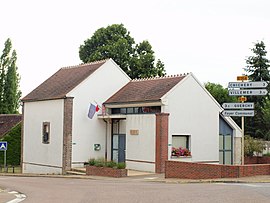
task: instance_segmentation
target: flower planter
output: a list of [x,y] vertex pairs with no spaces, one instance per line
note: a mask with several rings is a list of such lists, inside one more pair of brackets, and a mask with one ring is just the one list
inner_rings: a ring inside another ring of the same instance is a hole
[[87,165],[86,168],[86,175],[100,176],[115,177],[115,178],[126,177],[127,175],[127,169],[121,169],[105,167],[99,167]]

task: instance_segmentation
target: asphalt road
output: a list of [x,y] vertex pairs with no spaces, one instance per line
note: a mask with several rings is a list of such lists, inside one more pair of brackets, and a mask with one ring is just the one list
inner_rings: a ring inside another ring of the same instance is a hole
[[207,183],[191,184],[173,184],[154,182],[148,182],[141,180],[121,180],[117,179],[113,180],[101,180],[81,179],[59,178],[31,177],[16,177],[0,176],[0,186],[9,190],[14,190],[25,194],[26,198],[22,203],[86,203],[93,202],[97,203],[101,202],[118,203],[135,203],[167,202],[171,203],[180,202],[208,202],[235,202],[239,203],[244,202],[246,203],[251,202],[264,202],[262,203],[270,202],[270,183],[252,183],[247,184],[231,183],[232,184],[225,183],[211,184]]

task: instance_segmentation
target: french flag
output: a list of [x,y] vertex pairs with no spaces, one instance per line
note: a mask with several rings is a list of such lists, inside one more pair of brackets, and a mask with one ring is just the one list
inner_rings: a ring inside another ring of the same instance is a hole
[[91,103],[89,109],[88,113],[88,117],[91,119],[94,117],[95,113],[99,111],[100,109],[101,108],[97,105],[95,105]]

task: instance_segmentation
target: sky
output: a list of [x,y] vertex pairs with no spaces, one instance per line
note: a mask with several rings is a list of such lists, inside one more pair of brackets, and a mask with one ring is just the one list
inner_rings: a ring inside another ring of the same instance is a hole
[[141,0],[132,1],[122,0],[102,0],[96,1],[84,0],[0,0],[0,47],[1,55],[6,39],[10,38],[18,56],[17,65],[21,79],[20,88],[24,97],[58,70],[63,67],[81,64],[82,62],[79,58],[79,47],[84,41],[92,36],[97,29],[114,24],[123,24],[137,44],[147,39],[152,46],[156,59],[160,59],[164,63],[167,74],[171,75],[192,72],[201,83],[211,82],[220,84],[227,88],[228,82],[236,82],[236,77],[245,73],[246,60],[248,56],[253,55],[250,49],[254,47],[254,43],[264,41],[267,50],[270,54],[270,11],[270,0],[264,0]]

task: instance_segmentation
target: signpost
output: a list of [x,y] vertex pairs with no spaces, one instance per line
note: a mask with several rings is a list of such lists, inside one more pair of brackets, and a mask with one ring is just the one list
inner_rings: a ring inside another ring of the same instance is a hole
[[4,168],[6,168],[6,152],[8,144],[6,141],[0,141],[0,151],[4,151]]
[[[237,116],[242,117],[242,150],[241,148],[242,154],[241,152],[242,158],[242,165],[244,165],[244,117],[250,116],[250,117],[254,116],[254,110],[250,110],[250,109],[254,109],[254,103],[244,103],[247,99],[247,98],[243,96],[262,96],[267,95],[268,91],[265,89],[268,85],[268,83],[264,81],[247,82],[243,82],[248,80],[248,76],[237,76],[237,81],[242,81],[240,82],[229,82],[228,87],[229,88],[236,88],[234,89],[230,89],[229,92],[229,96],[242,96],[237,99],[242,103],[225,103],[221,106],[225,109],[233,109],[231,110],[225,110],[221,113],[225,116]],[[249,110],[244,110],[247,109]]]

